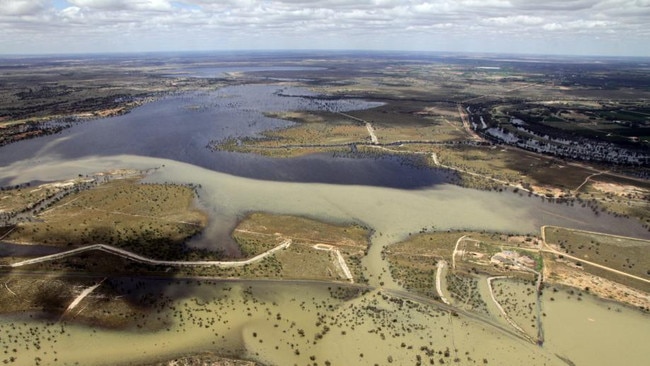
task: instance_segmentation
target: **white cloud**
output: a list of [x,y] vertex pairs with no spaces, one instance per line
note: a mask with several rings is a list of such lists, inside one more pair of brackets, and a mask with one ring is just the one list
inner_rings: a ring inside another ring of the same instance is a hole
[[81,8],[118,11],[119,10],[143,10],[166,11],[171,10],[172,6],[170,2],[166,0],[66,0],[71,4]]
[[544,10],[567,11],[583,10],[591,8],[598,3],[602,1],[598,0],[545,0],[541,1],[527,0],[511,0],[512,5],[516,8],[527,10]]
[[543,26],[544,31],[545,30],[550,31],[560,30],[565,28],[560,24],[556,23],[548,23]]
[[16,16],[25,15],[31,15],[43,11],[48,5],[49,1],[45,0],[0,0],[0,15],[11,15]]
[[65,19],[79,19],[84,17],[81,8],[75,6],[71,6],[61,10],[60,15]]
[[571,40],[587,41],[579,37],[588,34],[591,40],[601,37],[594,45],[594,52],[605,53],[627,44],[632,52],[650,54],[646,39],[650,22],[650,0],[335,0],[66,0],[47,1],[43,0],[0,0],[0,34],[11,32],[12,42],[0,36],[0,52],[35,52],[52,49],[62,53],[71,48],[98,51],[246,48],[408,48],[453,50],[465,45],[479,51],[527,51],[549,45],[547,52],[572,52]]
[[544,19],[538,16],[518,15],[513,16],[488,18],[481,21],[481,23],[486,24],[490,24],[500,26],[525,25],[527,26],[534,25],[538,25],[543,23]]

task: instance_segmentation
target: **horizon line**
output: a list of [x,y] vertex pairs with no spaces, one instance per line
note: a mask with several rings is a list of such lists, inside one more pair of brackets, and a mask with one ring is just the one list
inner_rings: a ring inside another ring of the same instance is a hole
[[25,58],[51,57],[116,56],[143,55],[168,55],[215,54],[234,54],[255,53],[259,54],[268,53],[328,53],[332,54],[339,53],[402,54],[439,55],[454,56],[471,55],[477,57],[512,57],[524,59],[529,58],[546,58],[579,59],[645,59],[650,60],[650,56],[626,55],[604,55],[564,54],[517,52],[460,51],[432,50],[364,49],[297,49],[224,49],[202,50],[165,50],[143,51],[114,51],[98,52],[94,51],[84,52],[56,52],[34,53],[0,53],[0,59]]

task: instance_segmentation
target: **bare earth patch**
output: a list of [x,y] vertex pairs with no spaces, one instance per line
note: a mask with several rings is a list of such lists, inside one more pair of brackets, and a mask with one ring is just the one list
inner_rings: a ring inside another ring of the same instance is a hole
[[613,194],[619,196],[625,196],[634,195],[634,196],[646,194],[650,194],[650,191],[634,186],[622,184],[610,183],[594,181],[590,186],[602,192],[607,193]]
[[554,260],[546,258],[545,275],[546,282],[574,287],[580,289],[588,289],[589,292],[602,298],[609,299],[628,304],[636,307],[650,309],[650,295],[644,292],[604,278],[590,274],[569,262],[562,260]]

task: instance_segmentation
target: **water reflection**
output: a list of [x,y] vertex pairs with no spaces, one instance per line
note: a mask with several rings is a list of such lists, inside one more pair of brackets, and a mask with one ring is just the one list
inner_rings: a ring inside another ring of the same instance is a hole
[[[433,185],[445,180],[445,176],[436,170],[419,168],[400,159],[390,157],[375,159],[357,157],[335,158],[329,155],[314,155],[291,159],[274,159],[255,155],[209,150],[210,142],[230,138],[253,137],[266,130],[291,126],[291,122],[267,117],[262,113],[272,111],[303,110],[345,111],[371,107],[378,104],[357,100],[325,100],[317,98],[306,89],[263,85],[244,85],[224,88],[213,92],[192,93],[169,97],[138,108],[126,115],[94,121],[78,125],[59,134],[11,144],[0,149],[0,165],[9,166],[13,164],[30,166],[49,162],[95,156],[102,157],[126,154],[161,158],[184,162],[217,171],[250,178],[275,181],[310,182],[383,186],[399,188],[414,188]],[[0,185],[8,185],[13,177],[4,175],[0,179]]]

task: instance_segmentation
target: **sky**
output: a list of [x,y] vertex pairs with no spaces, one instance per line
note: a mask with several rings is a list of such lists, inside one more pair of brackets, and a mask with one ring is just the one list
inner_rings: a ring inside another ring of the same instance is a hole
[[182,51],[307,49],[358,50],[386,50],[571,55],[650,56],[650,0],[324,0],[34,0],[0,0],[0,55],[23,54]]

